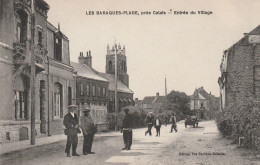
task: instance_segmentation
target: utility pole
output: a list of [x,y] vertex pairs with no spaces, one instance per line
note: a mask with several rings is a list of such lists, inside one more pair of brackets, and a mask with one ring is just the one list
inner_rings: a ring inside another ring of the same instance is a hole
[[117,47],[115,42],[115,108],[116,118],[115,131],[119,130],[118,129],[118,109],[117,94]]
[[32,14],[31,15],[31,71],[30,80],[31,98],[31,145],[35,145],[35,126],[35,61],[34,46],[35,28],[35,13],[34,4],[34,0],[32,0],[31,3]]
[[166,109],[166,103],[167,97],[166,99],[167,93],[167,88],[166,75],[165,78],[165,93],[164,106],[165,111]]

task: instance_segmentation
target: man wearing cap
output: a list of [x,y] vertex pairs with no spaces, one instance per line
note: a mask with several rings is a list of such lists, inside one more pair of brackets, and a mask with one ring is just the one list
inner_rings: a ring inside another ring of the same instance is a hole
[[84,114],[81,118],[81,128],[84,136],[83,149],[83,153],[84,155],[91,154],[95,154],[95,153],[91,151],[92,147],[92,146],[94,135],[96,132],[96,128],[93,120],[92,119],[90,115],[90,112],[91,110],[87,108],[84,108],[83,112]]
[[67,153],[67,157],[70,157],[70,150],[72,144],[72,156],[79,156],[76,152],[77,145],[78,143],[78,139],[77,134],[79,130],[79,123],[77,115],[75,114],[76,106],[74,105],[69,105],[68,107],[69,111],[64,117],[64,119],[63,123],[66,128],[65,131],[66,136],[67,134],[67,142],[66,146],[65,153]]
[[121,134],[123,131],[123,135],[124,143],[125,147],[121,149],[124,150],[129,150],[131,149],[132,139],[132,118],[129,114],[129,112],[128,114],[129,110],[127,107],[125,110],[124,108],[125,114],[125,116],[123,120]]
[[151,137],[152,133],[151,131],[154,121],[154,117],[152,116],[152,112],[149,112],[149,114],[146,119],[146,123],[148,124],[148,129],[145,133],[145,137],[147,134],[148,132]]

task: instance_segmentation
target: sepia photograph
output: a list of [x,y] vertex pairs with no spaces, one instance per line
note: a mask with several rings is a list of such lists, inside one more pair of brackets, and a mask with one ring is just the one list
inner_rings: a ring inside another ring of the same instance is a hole
[[0,0],[0,165],[7,165],[168,165],[260,165],[260,1],[254,0],[106,0]]

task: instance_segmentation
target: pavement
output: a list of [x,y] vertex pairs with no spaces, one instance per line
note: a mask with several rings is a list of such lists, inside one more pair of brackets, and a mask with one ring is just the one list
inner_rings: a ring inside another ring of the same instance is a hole
[[[57,134],[59,135],[54,135],[43,137],[36,138],[36,143],[35,145],[31,145],[29,140],[20,141],[16,142],[1,144],[0,147],[0,155],[10,154],[10,153],[23,150],[36,148],[37,147],[43,147],[44,145],[48,145],[62,141],[66,141],[67,140],[67,136],[63,134]],[[98,133],[95,135],[96,137],[107,136],[120,135],[120,133],[118,132],[101,132],[103,133]],[[79,138],[83,136],[82,132],[81,134],[78,134]]]

